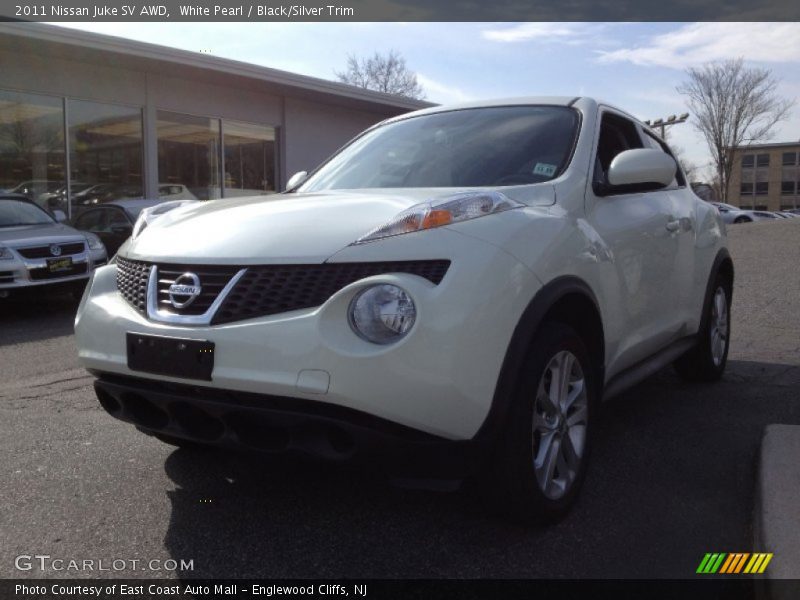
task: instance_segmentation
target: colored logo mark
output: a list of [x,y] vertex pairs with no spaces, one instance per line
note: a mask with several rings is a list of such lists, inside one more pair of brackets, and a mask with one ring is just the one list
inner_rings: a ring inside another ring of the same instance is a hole
[[773,557],[773,553],[706,553],[695,573],[702,574],[757,574],[764,573],[767,566]]

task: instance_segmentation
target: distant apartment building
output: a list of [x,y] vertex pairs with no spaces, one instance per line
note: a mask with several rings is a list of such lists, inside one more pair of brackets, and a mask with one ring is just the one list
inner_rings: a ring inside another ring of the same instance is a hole
[[743,146],[735,148],[734,163],[727,200],[728,203],[744,208],[763,210],[780,210],[800,208],[800,142],[786,142]]

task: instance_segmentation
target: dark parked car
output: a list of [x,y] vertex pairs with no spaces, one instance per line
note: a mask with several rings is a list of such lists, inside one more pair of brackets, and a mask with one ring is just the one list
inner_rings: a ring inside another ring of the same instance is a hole
[[72,226],[79,230],[93,233],[101,239],[107,250],[109,256],[113,256],[124,242],[130,237],[135,223],[142,213],[147,209],[147,214],[155,217],[186,203],[195,201],[185,200],[164,202],[163,199],[154,200],[138,199],[121,199],[97,205],[79,212],[72,220]]

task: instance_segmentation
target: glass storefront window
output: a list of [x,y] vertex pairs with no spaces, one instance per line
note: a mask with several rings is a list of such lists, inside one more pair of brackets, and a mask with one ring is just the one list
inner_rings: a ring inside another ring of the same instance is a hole
[[142,158],[143,154],[142,129],[142,112],[140,108],[77,100],[68,100],[67,112],[70,160],[70,191],[72,212],[97,204],[123,198],[141,198],[143,194]]
[[227,197],[271,194],[276,192],[275,169],[275,128],[235,121],[223,120],[225,186],[224,195]]
[[206,118],[158,110],[157,117],[159,196],[165,199],[177,198],[177,195],[162,195],[161,189],[179,191],[182,199],[215,199],[221,197],[220,174],[220,124],[218,119]]
[[48,206],[49,197],[65,185],[65,157],[63,103],[62,98],[0,90],[0,189],[10,192],[21,193],[42,206]]

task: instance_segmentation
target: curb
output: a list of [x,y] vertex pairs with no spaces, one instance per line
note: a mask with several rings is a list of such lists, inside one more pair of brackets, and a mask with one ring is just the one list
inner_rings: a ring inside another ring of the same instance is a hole
[[754,526],[754,550],[774,553],[774,558],[763,576],[756,578],[756,597],[765,600],[796,600],[798,591],[796,586],[779,580],[794,579],[795,585],[800,578],[800,425],[769,424],[764,428],[757,468]]

